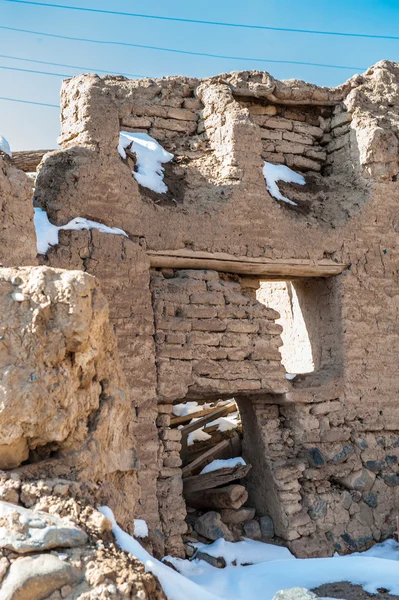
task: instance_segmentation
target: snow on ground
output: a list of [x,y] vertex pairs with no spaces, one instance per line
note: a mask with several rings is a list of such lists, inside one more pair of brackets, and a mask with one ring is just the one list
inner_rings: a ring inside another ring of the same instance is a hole
[[238,465],[246,465],[246,463],[242,457],[235,457],[237,458],[225,459],[221,459],[215,460],[205,466],[200,473],[201,474],[209,473],[210,472],[225,468],[229,468],[234,467]]
[[64,226],[56,226],[51,223],[48,218],[47,212],[40,208],[34,208],[34,223],[36,232],[37,244],[37,250],[39,254],[46,254],[50,247],[59,243],[59,230],[81,230],[85,229],[89,230],[94,228],[106,234],[114,234],[128,236],[122,229],[109,227],[97,222],[78,217],[72,220]]
[[231,565],[232,559],[241,562],[250,558],[258,563],[247,566],[228,566],[223,569],[214,568],[206,562],[196,559],[191,561],[170,557],[165,557],[179,570],[179,573],[154,558],[142,548],[138,541],[123,531],[117,524],[111,510],[107,507],[100,507],[100,511],[111,520],[116,541],[122,549],[127,551],[144,563],[146,570],[157,576],[169,600],[272,600],[277,591],[294,587],[303,587],[309,589],[328,583],[346,581],[363,586],[367,592],[376,593],[378,588],[386,588],[392,594],[399,595],[399,580],[397,563],[399,552],[399,545],[391,539],[376,546],[367,552],[343,557],[308,559],[294,559],[288,550],[280,547],[247,540],[243,542],[232,543],[220,540],[206,547],[208,552],[218,556],[223,555]]
[[11,158],[12,158],[12,154],[9,143],[8,142],[1,134],[0,136],[0,151],[5,153],[6,154]]
[[146,521],[141,519],[134,519],[134,536],[137,538],[144,538],[148,536],[148,527]]
[[125,149],[131,146],[131,151],[136,154],[136,163],[137,171],[132,171],[133,176],[139,184],[152,190],[158,193],[164,193],[169,190],[163,180],[164,176],[164,169],[161,163],[169,163],[175,156],[168,152],[153,138],[146,133],[132,132],[121,131],[118,149],[120,155],[124,160],[126,157]]
[[276,165],[266,162],[265,161],[263,169],[263,174],[266,181],[267,190],[274,198],[296,206],[297,204],[281,194],[277,184],[278,180],[289,183],[295,183],[301,185],[305,184],[305,178],[288,167],[284,165]]

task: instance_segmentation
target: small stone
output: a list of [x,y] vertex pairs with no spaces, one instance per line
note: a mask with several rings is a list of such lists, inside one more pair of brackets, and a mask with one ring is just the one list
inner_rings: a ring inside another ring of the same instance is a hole
[[261,517],[260,516],[259,523],[261,531],[261,537],[262,541],[266,541],[271,539],[274,537],[275,533],[273,520],[270,516],[266,515]]
[[253,540],[260,540],[261,538],[261,529],[258,521],[254,520],[252,520],[245,523],[244,522],[243,528],[245,536]]
[[397,456],[393,455],[389,455],[385,457],[385,460],[388,466],[393,466],[397,464],[398,463],[398,459]]
[[325,465],[326,461],[321,451],[316,447],[307,450],[307,456],[309,463],[312,467],[319,468]]
[[1,559],[0,557],[0,582],[2,582],[7,571],[9,567],[10,563],[10,562],[6,557],[2,557]]
[[339,464],[345,462],[354,452],[354,448],[352,445],[348,444],[343,447],[343,448],[341,452],[336,454],[329,462],[333,464]]
[[319,497],[314,504],[308,508],[308,513],[310,517],[312,520],[316,520],[322,518],[326,515],[327,511],[327,503]]
[[234,541],[231,533],[224,523],[221,520],[220,514],[214,511],[209,511],[200,517],[195,521],[194,528],[197,533],[210,540],[214,541],[220,538],[223,538],[228,541]]
[[100,535],[106,532],[112,531],[112,524],[110,520],[98,511],[94,511],[90,516],[87,521],[87,526],[91,527],[97,531]]
[[363,499],[366,504],[372,508],[376,508],[378,503],[377,499],[377,495],[373,492],[369,492],[368,494],[364,495]]
[[296,587],[288,589],[284,590],[281,590],[274,595],[273,600],[313,600],[317,598],[316,594],[310,591],[305,588]]
[[369,491],[373,485],[376,477],[374,473],[364,468],[354,472],[343,478],[339,480],[342,485],[349,489],[360,491]]
[[349,510],[353,500],[351,495],[348,491],[344,491],[342,496],[343,500],[342,505],[345,510]]
[[391,487],[395,487],[399,485],[399,474],[384,474],[383,477],[384,482],[389,486]]
[[385,468],[385,461],[381,460],[370,460],[365,463],[366,468],[373,472],[377,473],[378,472]]

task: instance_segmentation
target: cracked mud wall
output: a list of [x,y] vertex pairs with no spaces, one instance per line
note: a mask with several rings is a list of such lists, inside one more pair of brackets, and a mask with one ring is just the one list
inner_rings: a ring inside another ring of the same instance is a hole
[[[296,465],[297,473],[293,493],[282,485],[289,518],[279,527],[297,553],[358,549],[389,533],[398,504],[399,386],[396,361],[399,349],[398,300],[399,276],[397,267],[399,219],[398,200],[399,65],[384,61],[335,89],[321,88],[299,81],[279,82],[262,72],[232,73],[204,80],[176,77],[159,80],[130,81],[116,77],[79,76],[63,83],[61,150],[45,158],[38,175],[35,202],[47,210],[51,221],[61,226],[77,215],[125,229],[130,240],[97,234],[61,232],[61,245],[49,253],[48,264],[89,270],[98,276],[109,302],[134,403],[143,424],[140,446],[144,495],[142,514],[156,527],[158,511],[154,475],[161,467],[155,422],[157,416],[154,329],[149,286],[149,252],[181,249],[228,253],[234,256],[316,260],[327,258],[350,266],[331,286],[337,312],[321,340],[315,373],[294,380],[287,393],[274,396],[269,416],[270,398],[254,399],[252,422],[258,427],[261,440],[271,426],[281,438],[269,468],[281,461]],[[148,132],[175,156],[164,177],[171,193],[155,197],[139,186],[132,176],[133,160],[121,161],[116,149],[120,129]],[[281,191],[298,204],[291,208],[269,196],[262,173],[263,159],[284,163],[304,173],[306,186],[281,184]],[[271,447],[263,440],[266,460]]]

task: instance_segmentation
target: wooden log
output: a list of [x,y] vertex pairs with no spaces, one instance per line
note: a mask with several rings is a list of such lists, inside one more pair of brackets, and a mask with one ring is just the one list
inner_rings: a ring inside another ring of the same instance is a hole
[[229,441],[229,447],[224,450],[217,458],[221,458],[225,459],[240,456],[242,455],[241,439],[239,431],[235,430],[231,430],[226,432],[220,432],[212,433],[210,439],[202,441],[195,442],[192,446],[188,447],[187,460],[187,465],[203,455],[204,453],[209,451],[216,445],[224,440]]
[[15,167],[25,172],[34,172],[45,154],[53,150],[38,150],[36,151],[22,151],[13,153],[12,162]]
[[[223,407],[211,407],[211,408],[200,410],[194,413],[182,416],[176,417],[172,417],[170,422],[170,426],[177,426],[188,422],[192,420],[192,419],[196,419],[200,418],[209,414],[215,410]],[[229,414],[238,410],[235,402],[230,408],[229,412],[226,414]],[[223,405],[226,406],[228,405]]]
[[183,478],[193,474],[211,462],[218,457],[224,450],[228,448],[230,444],[230,440],[223,440],[211,448],[194,460],[187,465],[182,468],[182,476]]
[[184,493],[190,493],[196,491],[211,489],[235,480],[240,479],[245,477],[251,468],[251,465],[238,465],[234,467],[225,468],[203,474],[186,477],[183,481],[183,487]]
[[331,277],[341,273],[348,268],[347,264],[336,262],[330,259],[285,259],[257,258],[242,256],[236,256],[220,252],[195,251],[187,249],[163,250],[159,251],[147,250],[151,267],[159,268],[206,269],[248,275],[257,275],[261,277],[271,277],[285,280],[297,277]]
[[205,426],[206,424],[211,422],[219,418],[227,415],[236,410],[236,405],[234,401],[230,403],[216,408],[211,412],[196,421],[185,426],[180,429],[182,437]]
[[234,401],[221,407],[215,409],[210,413],[194,422],[188,423],[190,424],[184,426],[180,429],[181,435],[181,457],[183,465],[187,463],[188,449],[188,440],[187,440],[189,433],[201,428],[208,423],[220,417],[224,416],[229,413],[231,407],[236,407],[236,403]]
[[248,493],[245,487],[241,485],[234,484],[228,486],[184,494],[186,504],[191,507],[201,509],[220,509],[224,508],[235,509],[239,509],[248,500]]
[[198,474],[201,469],[215,459],[220,459],[233,458],[241,455],[241,443],[237,433],[233,431],[233,435],[227,439],[223,439],[215,445],[203,452],[188,464],[182,468],[182,476],[183,478],[188,476]]

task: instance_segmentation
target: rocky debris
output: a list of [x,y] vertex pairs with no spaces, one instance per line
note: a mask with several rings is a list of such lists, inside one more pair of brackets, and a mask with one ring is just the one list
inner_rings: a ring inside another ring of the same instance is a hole
[[[25,461],[21,471],[37,478],[50,475],[83,480],[87,483],[100,481],[123,525],[128,524],[137,498],[135,453],[132,428],[135,418],[127,393],[125,380],[119,364],[115,338],[109,320],[108,306],[95,278],[79,271],[69,271],[44,267],[0,269],[0,374],[3,388],[7,390],[0,406],[0,469],[18,468]],[[0,487],[0,498],[16,503],[17,489]],[[26,486],[21,493],[28,494]]]
[[297,588],[292,588],[281,590],[274,595],[273,600],[314,600],[318,597],[314,593],[310,591],[305,588],[295,587]]
[[0,548],[9,549],[21,554],[57,548],[69,548],[84,545],[87,541],[87,536],[85,532],[67,521],[56,516],[28,509],[0,501]]
[[[1,507],[6,516],[0,518],[0,539],[3,543],[0,549],[0,596],[2,600],[42,600],[46,598],[70,598],[74,600],[93,600],[98,598],[124,600],[139,598],[146,600],[166,600],[158,581],[149,573],[145,573],[144,566],[129,554],[119,550],[115,545],[109,520],[84,501],[61,495],[55,496],[50,494],[40,497],[38,504],[48,512],[41,512],[14,505]],[[2,523],[7,519],[13,519],[12,543],[8,543],[10,529],[5,531]],[[47,485],[50,490],[61,487],[60,480],[48,480]],[[43,482],[32,481],[29,485],[44,490]],[[37,539],[41,531],[44,543]],[[33,553],[23,556],[27,550]]]
[[194,526],[196,532],[207,539],[214,541],[219,538],[223,538],[228,541],[233,541],[233,537],[226,525],[222,522],[220,514],[214,511],[210,511],[197,518]]
[[74,569],[69,563],[52,554],[42,554],[17,559],[13,562],[5,579],[0,587],[0,591],[2,600],[42,600],[58,589],[78,583],[82,578],[82,573],[78,569]]

